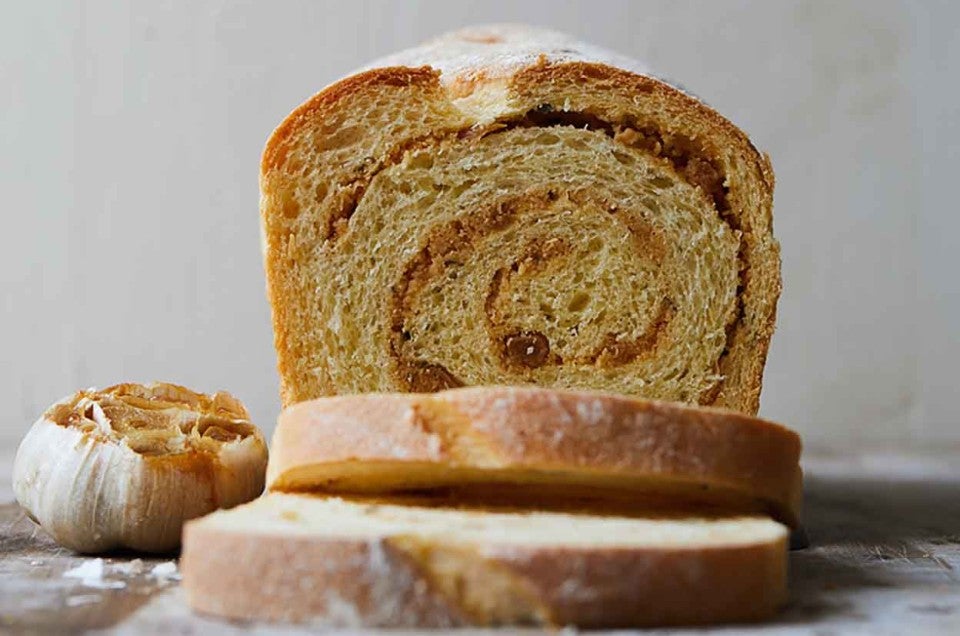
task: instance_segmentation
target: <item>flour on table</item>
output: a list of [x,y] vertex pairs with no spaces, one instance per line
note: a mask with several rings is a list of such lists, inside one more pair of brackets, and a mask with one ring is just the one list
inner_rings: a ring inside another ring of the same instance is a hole
[[104,589],[121,589],[126,587],[126,583],[122,581],[118,581],[108,580],[104,578],[104,560],[101,558],[86,560],[78,566],[63,573],[63,577],[79,579],[84,586],[88,587]]

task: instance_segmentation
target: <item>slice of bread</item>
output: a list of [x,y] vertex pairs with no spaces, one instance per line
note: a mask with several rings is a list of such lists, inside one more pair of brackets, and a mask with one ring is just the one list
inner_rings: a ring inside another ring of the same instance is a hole
[[497,513],[365,503],[303,495],[269,494],[250,504],[188,523],[180,565],[188,601],[196,611],[236,619],[259,619],[354,627],[441,627],[506,624],[573,625],[584,627],[652,626],[758,620],[772,615],[785,599],[787,529],[766,518],[622,518],[543,513]]
[[733,412],[603,394],[534,388],[485,387],[450,390],[433,394],[382,394],[323,398],[294,405],[282,412],[272,441],[267,480],[270,490],[387,495],[418,494],[486,505],[526,505],[537,508],[593,510],[629,514],[655,509],[767,513],[792,526],[798,522],[802,483],[799,435],[777,424]]
[[642,72],[634,63],[549,31],[514,26],[465,30],[382,61],[325,89],[293,111],[272,135],[263,153],[260,185],[265,264],[284,406],[325,395],[368,392],[427,392],[466,385],[519,384],[599,390],[757,413],[763,370],[780,290],[779,247],[772,234],[773,175],[768,161],[734,125],[690,95]]

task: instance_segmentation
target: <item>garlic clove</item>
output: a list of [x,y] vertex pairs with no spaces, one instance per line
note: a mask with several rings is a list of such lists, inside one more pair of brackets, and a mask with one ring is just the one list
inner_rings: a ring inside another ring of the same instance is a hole
[[34,424],[20,444],[14,464],[14,493],[29,515],[60,544],[80,552],[93,553],[122,548],[151,552],[164,552],[178,548],[184,521],[251,500],[262,492],[268,451],[261,431],[249,422],[249,414],[240,402],[225,392],[207,396],[176,385],[158,383],[150,385],[122,384],[99,391],[82,391],[51,406]]

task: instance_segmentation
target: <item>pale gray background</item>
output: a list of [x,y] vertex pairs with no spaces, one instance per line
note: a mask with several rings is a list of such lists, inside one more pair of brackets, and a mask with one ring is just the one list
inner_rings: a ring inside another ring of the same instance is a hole
[[551,25],[644,60],[661,74],[677,79],[745,129],[772,156],[777,175],[775,229],[783,247],[784,294],[765,381],[762,413],[801,430],[810,448],[835,444],[940,446],[960,443],[957,368],[960,346],[958,147],[960,140],[960,3],[940,2],[516,2],[184,2],[13,2],[4,4],[0,33],[0,189],[3,205],[3,243],[0,249],[0,457],[11,454],[19,437],[48,403],[80,387],[126,380],[167,379],[205,390],[227,388],[247,402],[260,425],[271,430],[278,407],[276,373],[259,251],[257,170],[260,151],[270,131],[293,107],[323,86],[370,59],[453,27],[475,22],[520,21]]

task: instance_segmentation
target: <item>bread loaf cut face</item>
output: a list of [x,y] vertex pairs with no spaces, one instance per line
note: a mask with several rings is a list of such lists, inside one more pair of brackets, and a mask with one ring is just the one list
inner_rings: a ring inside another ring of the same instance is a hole
[[772,174],[768,161],[737,128],[695,98],[635,69],[633,64],[547,31],[501,27],[459,32],[387,60],[329,86],[292,112],[268,140],[261,165],[261,204],[266,269],[284,405],[331,394],[377,391],[428,392],[469,385],[520,384],[607,391],[755,413],[780,285],[778,246],[772,235]]
[[531,388],[486,387],[450,390],[428,395],[388,394],[330,397],[299,403],[282,412],[272,441],[268,472],[268,488],[278,491],[376,495],[396,499],[407,497],[491,506],[589,510],[632,515],[646,515],[651,509],[769,514],[793,527],[799,520],[802,490],[799,436],[778,424],[727,411],[593,393]]
[[786,528],[763,517],[713,518],[628,518],[531,512],[502,513],[368,503],[300,495],[270,494],[250,504],[187,524],[180,566],[188,602],[198,612],[235,619],[261,619],[343,627],[444,627],[515,624],[593,627],[657,626],[757,620],[771,616],[786,599]]

